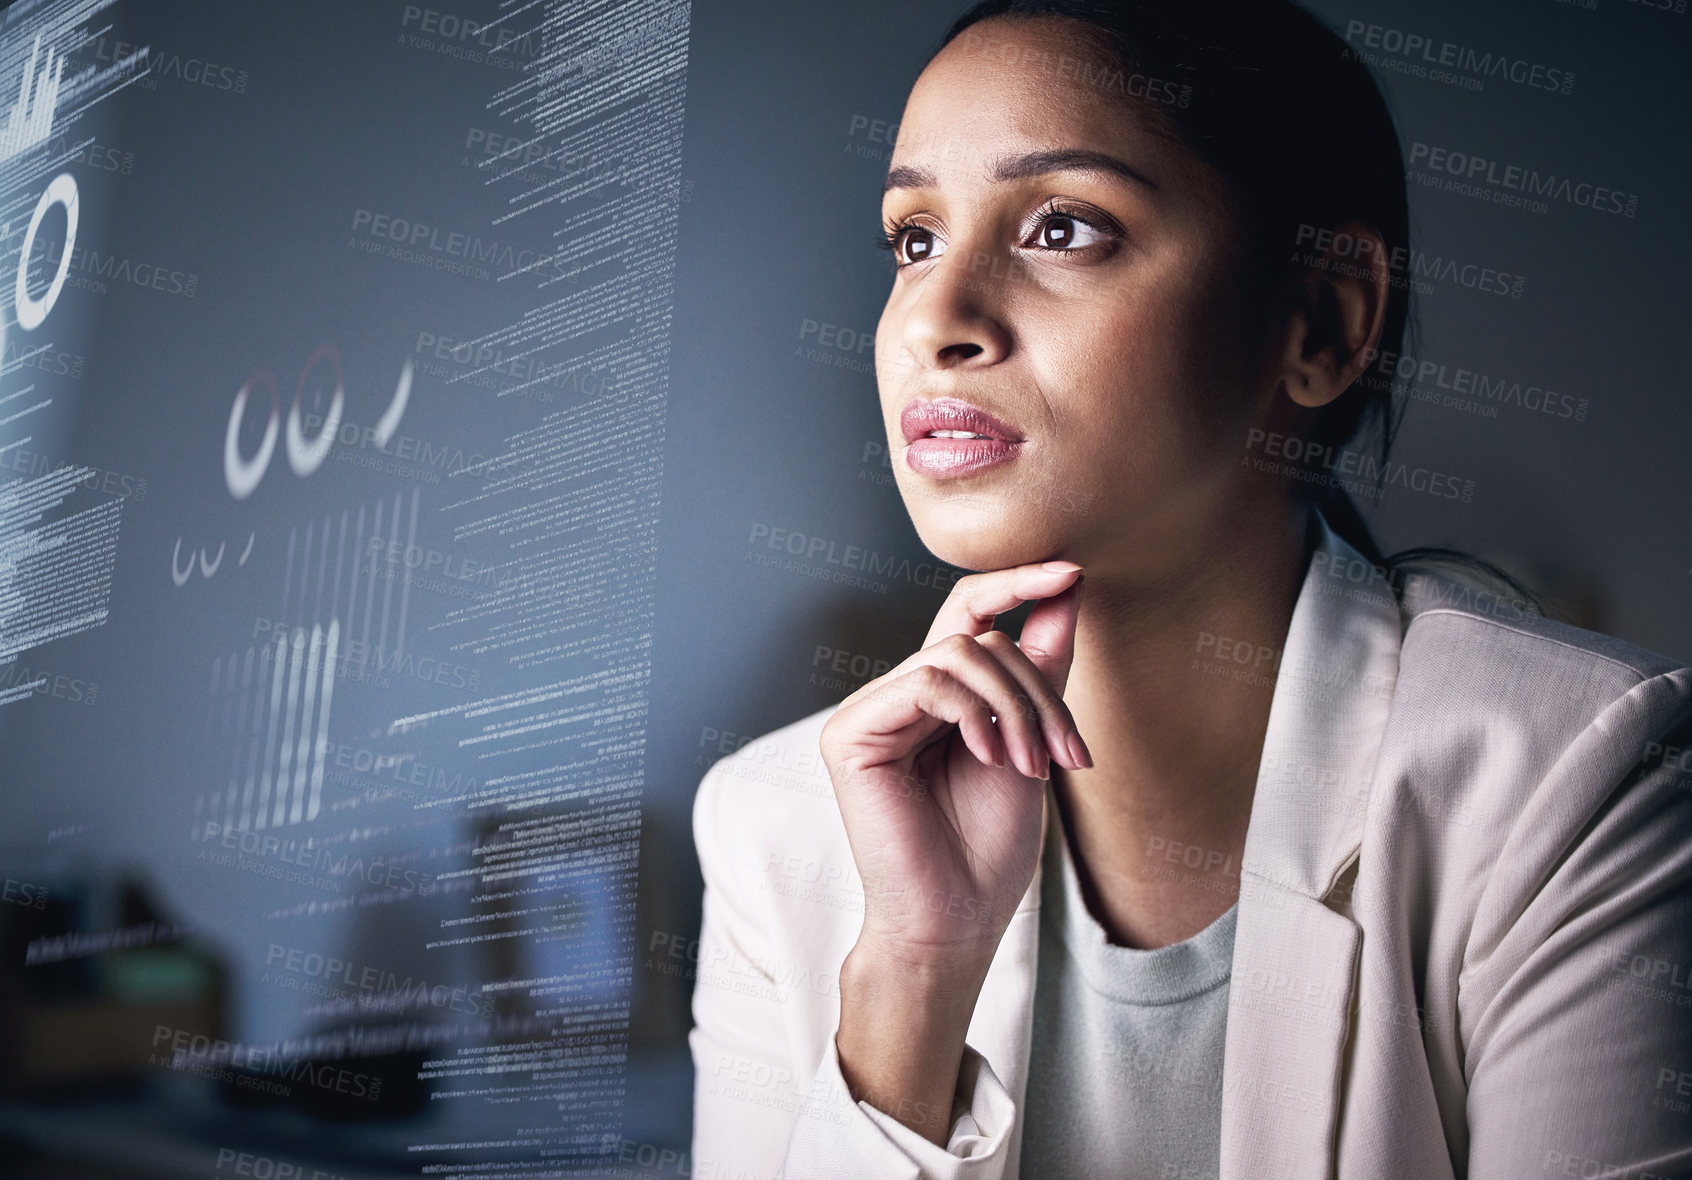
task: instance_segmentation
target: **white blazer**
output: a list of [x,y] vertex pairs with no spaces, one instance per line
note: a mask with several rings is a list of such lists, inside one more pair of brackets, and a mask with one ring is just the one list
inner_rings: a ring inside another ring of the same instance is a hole
[[[1450,1178],[1692,1176],[1692,693],[1692,670],[1633,645],[1535,617],[1444,582],[1414,584],[1401,607],[1383,578],[1324,525],[1284,645],[1244,853],[1223,1068],[1220,1180]],[[835,1051],[839,969],[862,924],[862,891],[817,742],[831,706],[772,733],[710,767],[695,798],[694,836],[706,886],[690,1039],[696,1074],[693,1176],[724,1180],[1017,1179],[1041,907],[1038,871],[999,945],[971,1021],[949,1143],[942,1149],[846,1092]],[[1230,662],[1211,648],[1195,652],[1196,672]]]

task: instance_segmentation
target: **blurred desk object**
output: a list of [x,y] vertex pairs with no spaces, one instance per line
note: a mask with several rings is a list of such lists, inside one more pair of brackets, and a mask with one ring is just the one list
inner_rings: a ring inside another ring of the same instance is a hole
[[130,1086],[148,1069],[159,1028],[183,1029],[212,1038],[224,1037],[228,1021],[228,970],[215,950],[199,944],[184,929],[162,916],[140,880],[53,876],[48,881],[16,881],[14,905],[0,906],[0,1096],[29,1097]]

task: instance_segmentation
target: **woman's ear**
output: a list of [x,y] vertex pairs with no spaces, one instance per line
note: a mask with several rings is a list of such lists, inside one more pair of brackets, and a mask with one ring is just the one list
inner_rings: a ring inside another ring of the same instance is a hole
[[1352,221],[1333,230],[1328,248],[1316,264],[1298,282],[1287,323],[1281,375],[1289,397],[1300,406],[1313,409],[1328,404],[1349,388],[1372,360],[1385,318],[1390,278],[1385,242],[1375,226]]

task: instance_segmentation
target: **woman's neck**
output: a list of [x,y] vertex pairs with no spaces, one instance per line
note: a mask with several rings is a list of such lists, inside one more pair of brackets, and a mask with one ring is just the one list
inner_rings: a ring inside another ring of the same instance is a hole
[[1089,907],[1115,943],[1144,949],[1190,938],[1227,910],[1238,897],[1239,870],[1280,654],[1313,543],[1314,520],[1302,513],[1232,533],[1248,540],[1194,551],[1159,589],[1128,585],[1089,567],[1065,699],[1094,757],[1094,768],[1076,773],[1053,766],[1053,782]]

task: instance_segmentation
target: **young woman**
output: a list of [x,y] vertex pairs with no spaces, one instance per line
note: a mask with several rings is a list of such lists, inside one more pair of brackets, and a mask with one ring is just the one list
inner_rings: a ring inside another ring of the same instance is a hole
[[[920,650],[843,701],[752,744],[707,773],[694,812],[706,893],[691,1039],[697,1070],[694,1175],[714,1177],[1358,1177],[1670,1176],[1692,1174],[1692,779],[1676,772],[1692,733],[1692,672],[1648,651],[1541,619],[1520,600],[1383,563],[1344,490],[1373,482],[1461,495],[1386,458],[1388,394],[1358,381],[1379,350],[1397,351],[1406,323],[1406,180],[1382,96],[1336,36],[1286,2],[992,2],[964,15],[910,92],[882,202],[896,273],[877,336],[878,384],[900,492],[926,547],[976,574],[958,581]],[[1018,641],[993,628],[996,615],[1033,601]]]

